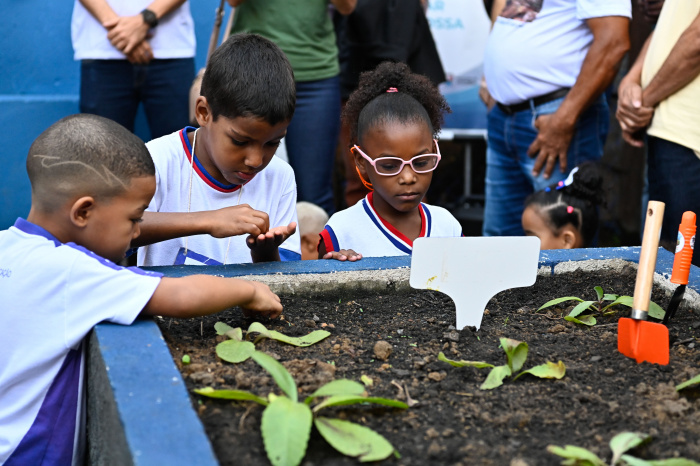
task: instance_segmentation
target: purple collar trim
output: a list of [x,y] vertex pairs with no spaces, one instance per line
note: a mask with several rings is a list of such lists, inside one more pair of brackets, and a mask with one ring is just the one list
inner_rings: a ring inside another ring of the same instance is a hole
[[56,246],[60,246],[62,243],[58,239],[45,229],[22,218],[17,218],[14,227],[26,233],[34,235],[41,236],[49,240],[54,242]]

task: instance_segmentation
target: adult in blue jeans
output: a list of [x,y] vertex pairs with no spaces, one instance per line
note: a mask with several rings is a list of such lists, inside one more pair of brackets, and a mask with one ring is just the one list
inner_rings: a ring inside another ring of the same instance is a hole
[[603,93],[615,77],[618,64],[629,48],[628,26],[631,15],[630,0],[507,0],[495,22],[486,47],[484,73],[488,92],[495,102],[488,116],[488,141],[483,235],[488,236],[523,236],[521,221],[525,198],[534,191],[566,178],[570,170],[583,161],[601,159],[607,134],[609,110]]
[[228,0],[229,4],[236,8],[231,34],[243,32],[258,34],[274,42],[287,56],[294,71],[297,95],[296,110],[285,136],[288,159],[295,173],[299,201],[311,202],[323,208],[329,215],[335,212],[335,202],[333,192],[333,177],[336,149],[340,127],[340,111],[341,105],[338,52],[335,33],[329,11],[330,4],[342,15],[350,14],[356,6],[356,0]]
[[138,106],[143,103],[152,139],[177,131],[189,122],[189,90],[195,75],[194,57],[195,45],[194,23],[186,0],[75,0],[71,28],[74,58],[81,61],[80,96],[80,112],[99,115],[114,120],[133,132]]

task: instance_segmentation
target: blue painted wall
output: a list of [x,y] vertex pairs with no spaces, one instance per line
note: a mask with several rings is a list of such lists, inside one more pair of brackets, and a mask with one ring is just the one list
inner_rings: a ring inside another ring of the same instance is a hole
[[[73,3],[69,0],[50,2],[35,0],[0,0],[3,13],[3,32],[0,36],[0,46],[3,70],[0,74],[0,126],[3,130],[5,142],[0,158],[5,169],[3,181],[0,185],[0,229],[5,229],[12,225],[18,216],[27,217],[31,203],[30,185],[25,170],[25,160],[31,143],[43,130],[62,117],[78,112],[79,72],[79,63],[74,61],[70,35],[70,25]],[[198,69],[204,65],[218,0],[195,0],[191,5],[197,38],[196,63]],[[136,133],[147,141],[149,135],[145,118],[139,114]]]

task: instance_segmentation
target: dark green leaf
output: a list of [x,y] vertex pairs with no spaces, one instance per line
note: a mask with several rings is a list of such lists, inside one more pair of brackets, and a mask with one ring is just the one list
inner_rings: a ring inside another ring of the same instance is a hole
[[234,390],[216,390],[210,387],[206,387],[201,389],[194,389],[195,393],[211,398],[247,401],[254,401],[264,406],[268,406],[268,401],[265,399],[246,391]]
[[480,361],[471,361],[459,360],[461,361],[452,360],[446,357],[443,352],[440,352],[438,356],[438,360],[448,363],[455,367],[464,367],[466,366],[478,368],[491,368],[495,365]]
[[527,357],[528,351],[528,345],[527,343],[507,338],[500,338],[500,342],[503,349],[506,352],[508,360],[508,365],[510,368],[512,373],[518,372],[522,367]]
[[314,422],[319,432],[329,444],[338,451],[345,455],[357,458],[362,462],[377,461],[385,459],[393,453],[394,449],[392,445],[381,435],[369,428],[344,420],[319,417]]
[[511,375],[511,371],[509,366],[505,365],[494,367],[490,372],[485,381],[480,387],[480,389],[485,390],[489,390],[497,387],[503,384],[503,380],[507,377]]
[[538,311],[555,305],[563,302],[572,300],[579,301],[579,302],[584,301],[580,298],[576,297],[560,297],[562,298],[557,298],[549,301],[544,304],[539,308],[538,307]]
[[263,412],[261,424],[261,431],[266,452],[269,460],[275,466],[295,466],[301,463],[306,451],[312,425],[312,414],[310,409],[306,404],[295,402],[285,397],[277,397],[267,406]]
[[247,341],[227,340],[220,343],[216,346],[216,354],[223,360],[232,363],[239,363],[248,359],[255,350],[253,343]]
[[283,392],[294,402],[298,401],[298,397],[297,388],[293,378],[289,372],[285,369],[283,365],[267,354],[259,351],[254,351],[251,357],[254,361],[264,368],[273,378]]
[[564,377],[566,368],[562,361],[555,363],[547,361],[545,364],[535,366],[530,369],[523,371],[512,379],[515,380],[524,374],[530,374],[539,378],[549,378],[560,379]]
[[314,398],[319,397],[339,395],[366,396],[365,388],[364,385],[354,381],[346,379],[338,379],[330,382],[317,389],[314,393],[307,397],[305,401],[308,405]]
[[404,409],[408,408],[407,404],[400,401],[377,397],[367,397],[348,395],[337,395],[328,398],[314,407],[312,411],[317,412],[324,408],[332,406],[341,406],[365,403],[372,403],[392,407]]

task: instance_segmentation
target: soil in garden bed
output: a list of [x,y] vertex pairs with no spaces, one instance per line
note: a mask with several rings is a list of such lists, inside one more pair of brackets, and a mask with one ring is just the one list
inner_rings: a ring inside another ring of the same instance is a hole
[[[670,326],[671,361],[668,367],[636,362],[617,352],[617,318],[629,315],[629,308],[622,306],[611,317],[596,316],[598,324],[590,328],[563,320],[575,302],[565,303],[548,311],[534,312],[547,301],[565,295],[595,300],[594,286],[601,285],[606,293],[633,295],[636,269],[630,267],[622,273],[578,273],[539,278],[534,286],[501,292],[489,302],[480,330],[455,330],[454,303],[445,295],[429,291],[367,296],[337,296],[321,299],[283,296],[284,320],[262,322],[269,328],[297,337],[319,328],[330,330],[331,336],[317,345],[301,349],[266,339],[256,347],[276,357],[293,374],[303,397],[335,377],[359,381],[362,374],[372,378],[369,395],[406,400],[404,388],[418,404],[406,410],[368,406],[332,408],[324,415],[347,419],[374,429],[386,437],[400,453],[401,459],[391,457],[382,464],[421,465],[558,465],[561,459],[546,451],[547,446],[571,444],[590,449],[605,460],[610,461],[609,441],[617,432],[636,431],[653,435],[651,442],[630,452],[639,458],[656,459],[680,456],[700,461],[700,389],[676,391],[674,386],[700,373],[700,312],[681,306]],[[215,345],[224,339],[213,331],[217,320],[246,330],[251,322],[236,309],[213,316],[182,321],[167,319],[158,321],[189,389],[211,386],[217,389],[243,389],[265,396],[270,392],[280,393],[273,380],[252,360],[236,365],[223,362],[215,355]],[[208,399],[192,393],[192,404],[199,414],[221,465],[267,465],[259,424],[263,407],[251,402],[234,402]],[[506,357],[498,343],[503,336],[529,344],[529,354],[523,369],[549,361],[564,361],[567,375],[561,380],[540,379],[527,375],[492,390],[479,390],[490,370],[466,367],[458,369],[436,359],[441,350],[448,358],[506,364]],[[303,465],[349,465],[357,462],[334,451],[316,432],[312,435]],[[373,352],[378,340],[390,343],[393,351],[384,361]],[[651,298],[665,309],[670,298],[656,290]],[[183,367],[181,359],[187,353],[192,363]]]

